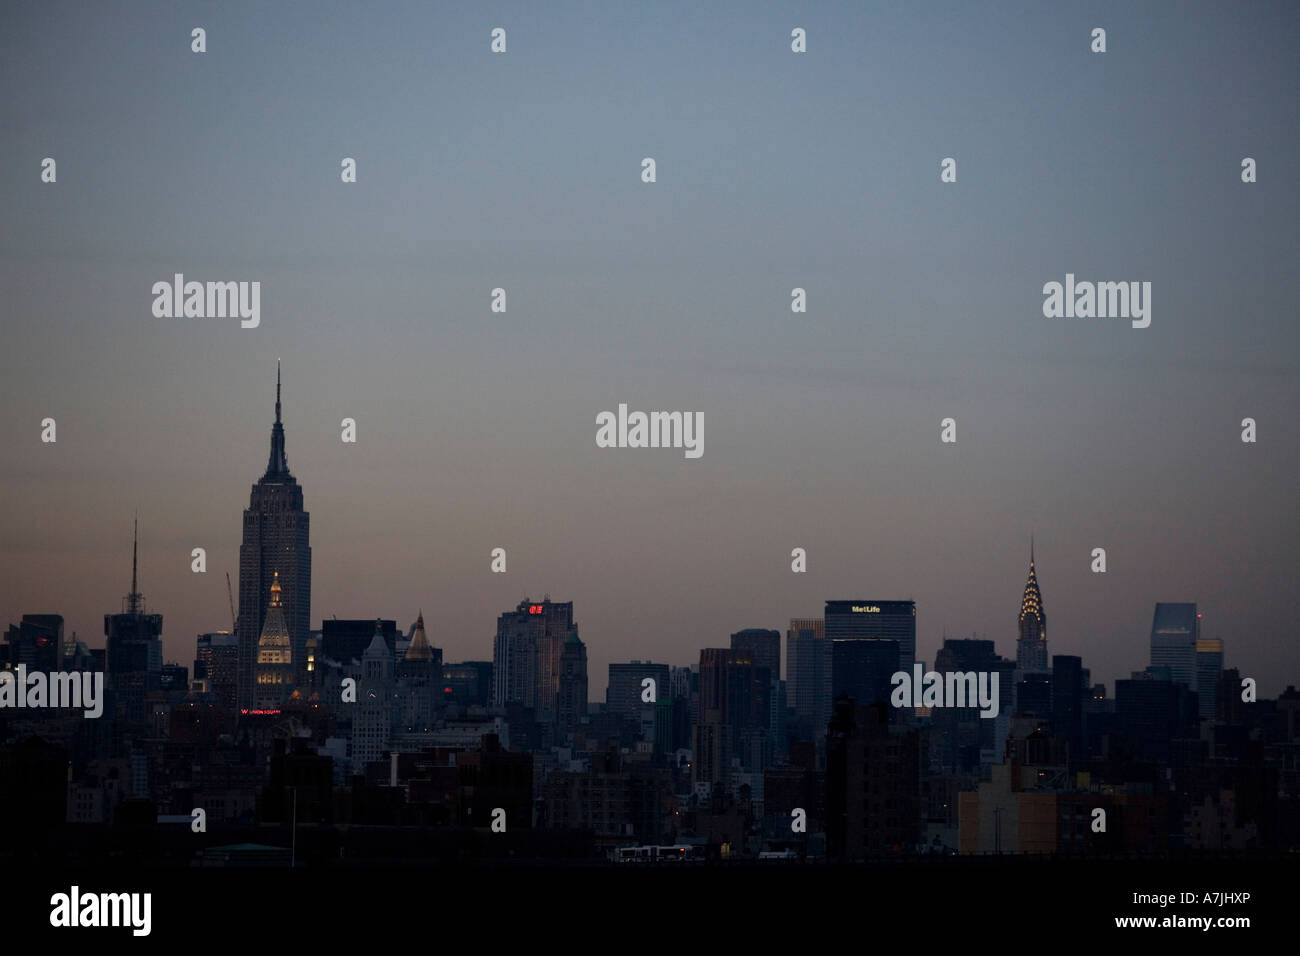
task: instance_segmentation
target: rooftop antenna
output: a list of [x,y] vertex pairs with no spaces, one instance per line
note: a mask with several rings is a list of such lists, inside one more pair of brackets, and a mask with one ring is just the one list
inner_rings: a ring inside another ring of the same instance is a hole
[[135,614],[141,612],[143,605],[142,597],[138,591],[138,511],[134,518],[133,543],[133,565],[131,590],[127,597],[126,613]]
[[231,586],[230,574],[227,571],[226,576],[229,603],[232,622],[232,634],[237,634],[237,621],[233,599],[233,594]]

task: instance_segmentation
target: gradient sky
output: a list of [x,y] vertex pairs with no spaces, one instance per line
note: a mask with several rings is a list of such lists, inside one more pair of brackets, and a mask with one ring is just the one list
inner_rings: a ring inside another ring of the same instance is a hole
[[[129,589],[132,511],[140,510],[141,592],[164,620],[165,656],[191,664],[196,633],[230,626],[224,573],[236,580],[242,511],[267,462],[277,355],[283,358],[286,451],[312,519],[313,619],[388,616],[407,629],[420,608],[445,660],[490,659],[496,616],[526,596],[571,600],[588,650],[591,698],[602,698],[608,662],[637,658],[686,665],[736,630],[820,615],[825,598],[915,599],[919,658],[931,662],[943,636],[985,636],[1010,658],[1033,533],[1052,653],[1080,654],[1098,682],[1145,667],[1154,602],[1196,600],[1228,660],[1272,696],[1300,678],[1297,534],[1300,79],[1300,5],[1285,4],[849,4],[7,3],[0,7],[0,397],[0,625],[33,612],[57,613],[93,647]],[[235,319],[154,319],[150,287],[179,271],[189,279],[261,281],[262,326],[244,331]],[[1152,322],[1043,318],[1041,286],[1070,272],[1081,279],[1152,281]],[[618,406],[704,413],[704,453],[597,448],[595,415]],[[808,314],[790,313],[791,287],[808,289]],[[957,418],[958,443],[940,444],[939,420]],[[488,52],[493,26],[509,31],[506,55]],[[341,157],[358,159],[358,183],[340,183]],[[1108,574],[1089,572],[1091,548],[1107,548]],[[489,551],[507,548],[508,573],[489,573]],[[1258,183],[1240,183],[1241,157],[1259,161]],[[958,159],[957,184],[939,182],[940,160]],[[808,53],[789,52],[792,27],[808,30]],[[207,29],[207,54],[190,53],[191,27]],[[58,160],[58,184],[39,182],[44,156]],[[1108,53],[1089,52],[1092,27],[1107,29]],[[357,419],[358,444],[340,442],[341,418]],[[488,311],[495,286],[508,289],[508,313]],[[1239,441],[1244,416],[1258,420],[1258,444]],[[808,549],[808,574],[790,572],[794,546]],[[208,573],[190,573],[194,546],[208,549]],[[658,183],[640,182],[642,157],[657,159]],[[57,444],[39,441],[44,416],[57,419]]]

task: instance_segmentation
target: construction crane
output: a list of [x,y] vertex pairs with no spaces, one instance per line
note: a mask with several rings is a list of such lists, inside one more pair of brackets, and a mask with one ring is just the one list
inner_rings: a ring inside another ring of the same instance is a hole
[[229,573],[227,571],[226,575],[228,598],[232,621],[232,635],[237,633],[237,623],[233,599],[233,595]]

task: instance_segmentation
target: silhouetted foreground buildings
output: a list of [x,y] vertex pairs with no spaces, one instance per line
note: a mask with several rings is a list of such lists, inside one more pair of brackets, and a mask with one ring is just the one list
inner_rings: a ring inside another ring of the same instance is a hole
[[[310,630],[310,548],[301,488],[287,470],[278,380],[270,460],[244,514],[238,613],[231,630],[198,634],[192,670],[162,660],[162,614],[146,611],[134,559],[131,587],[120,613],[105,615],[105,648],[89,648],[54,614],[25,614],[0,643],[0,819],[16,823],[18,845],[69,846],[69,826],[108,848],[114,828],[153,828],[156,861],[215,866],[286,865],[288,860],[473,859],[505,854],[554,859],[817,859],[847,861],[957,854],[1164,855],[1186,850],[1273,852],[1300,849],[1300,695],[1292,686],[1276,700],[1256,699],[1253,680],[1225,666],[1224,641],[1203,637],[1195,604],[1156,604],[1150,636],[1150,667],[1117,681],[1109,697],[1078,656],[1048,654],[1045,610],[1033,552],[1017,622],[1015,660],[1002,658],[992,639],[945,638],[931,670],[916,658],[916,606],[912,601],[830,600],[823,618],[790,620],[783,673],[780,631],[741,629],[685,667],[640,660],[610,664],[605,701],[588,701],[587,653],[571,603],[527,598],[498,616],[491,661],[444,662],[420,614],[403,630],[394,619],[328,620]],[[100,718],[42,704],[18,683],[57,674],[102,673],[106,697]],[[896,694],[898,674],[935,675],[934,693]]]

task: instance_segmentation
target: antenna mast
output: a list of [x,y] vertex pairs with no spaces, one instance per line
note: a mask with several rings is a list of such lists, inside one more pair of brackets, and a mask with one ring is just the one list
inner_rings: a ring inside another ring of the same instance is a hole
[[227,571],[226,576],[229,603],[232,621],[232,634],[237,634],[237,625],[230,579],[229,573]]

